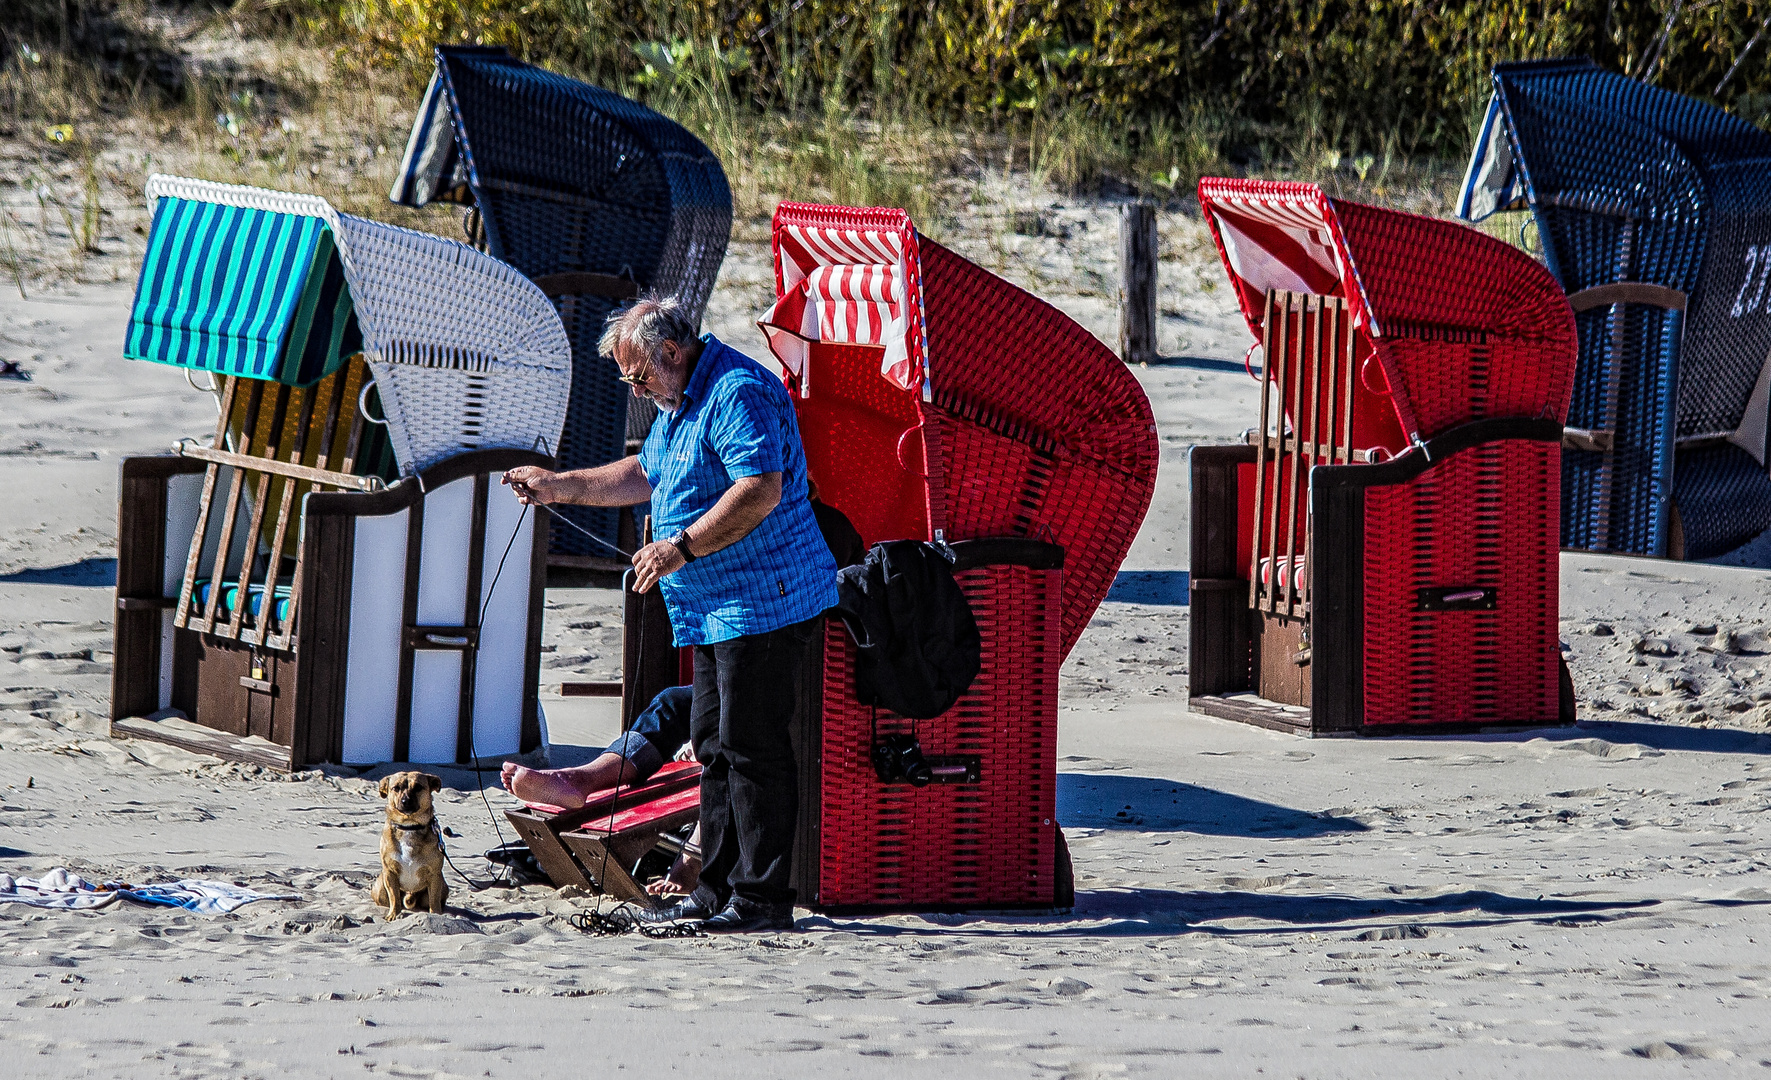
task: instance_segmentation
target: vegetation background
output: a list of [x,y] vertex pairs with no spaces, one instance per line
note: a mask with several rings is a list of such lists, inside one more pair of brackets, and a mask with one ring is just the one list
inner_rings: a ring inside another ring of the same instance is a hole
[[104,247],[105,216],[120,190],[135,198],[148,159],[220,178],[325,192],[339,203],[389,216],[383,193],[438,42],[489,44],[642,99],[696,131],[721,157],[733,182],[742,230],[784,194],[907,207],[933,230],[981,195],[980,176],[1018,174],[1034,192],[1153,195],[1184,203],[1202,173],[1252,173],[1313,179],[1349,195],[1442,212],[1489,92],[1489,69],[1496,61],[1586,53],[1612,69],[1714,102],[1762,125],[1771,124],[1771,0],[651,0],[0,0],[0,256],[19,275],[30,245],[13,235],[33,214],[76,255]]

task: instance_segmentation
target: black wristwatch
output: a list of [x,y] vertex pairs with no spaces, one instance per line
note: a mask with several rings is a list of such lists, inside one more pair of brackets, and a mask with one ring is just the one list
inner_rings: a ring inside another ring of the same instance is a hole
[[676,547],[683,557],[685,564],[694,562],[698,556],[693,554],[689,547],[689,541],[685,530],[679,531],[665,541]]

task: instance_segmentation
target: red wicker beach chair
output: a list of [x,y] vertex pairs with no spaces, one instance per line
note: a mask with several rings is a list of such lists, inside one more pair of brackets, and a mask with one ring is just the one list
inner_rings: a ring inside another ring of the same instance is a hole
[[[902,211],[782,203],[773,222],[778,302],[761,321],[795,395],[802,438],[824,500],[847,514],[868,543],[901,538],[948,541],[959,554],[955,572],[974,609],[983,637],[983,668],[969,693],[946,715],[919,723],[867,708],[854,698],[851,644],[834,621],[827,635],[822,692],[821,816],[816,903],[826,907],[1046,907],[1068,903],[1069,871],[1054,818],[1057,669],[1106,593],[1151,500],[1158,456],[1152,412],[1137,382],[1110,351],[1064,314],[922,236]],[[870,761],[876,738],[913,731],[944,781],[920,788],[879,780]]]
[[1243,446],[1193,449],[1190,705],[1199,712],[1307,734],[1402,732],[1572,721],[1573,702],[1558,651],[1559,456],[1576,357],[1574,318],[1553,277],[1527,256],[1462,225],[1330,199],[1314,185],[1207,178],[1199,198],[1249,326],[1262,347],[1262,416]]

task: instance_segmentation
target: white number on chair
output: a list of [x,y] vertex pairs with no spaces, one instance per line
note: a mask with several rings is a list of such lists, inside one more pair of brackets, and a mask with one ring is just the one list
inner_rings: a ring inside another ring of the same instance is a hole
[[[1771,245],[1749,247],[1745,257],[1746,268],[1742,284],[1730,312],[1732,318],[1759,311],[1767,286],[1767,278],[1771,276]],[[1747,294],[1754,286],[1755,270],[1757,278],[1757,288],[1748,302]]]

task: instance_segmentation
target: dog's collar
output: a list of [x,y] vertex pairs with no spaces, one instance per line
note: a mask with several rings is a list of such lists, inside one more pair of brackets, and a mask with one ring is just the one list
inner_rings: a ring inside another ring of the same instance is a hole
[[391,827],[397,829],[404,831],[430,831],[435,829],[436,824],[434,817],[431,821],[423,824],[412,824],[390,823]]

